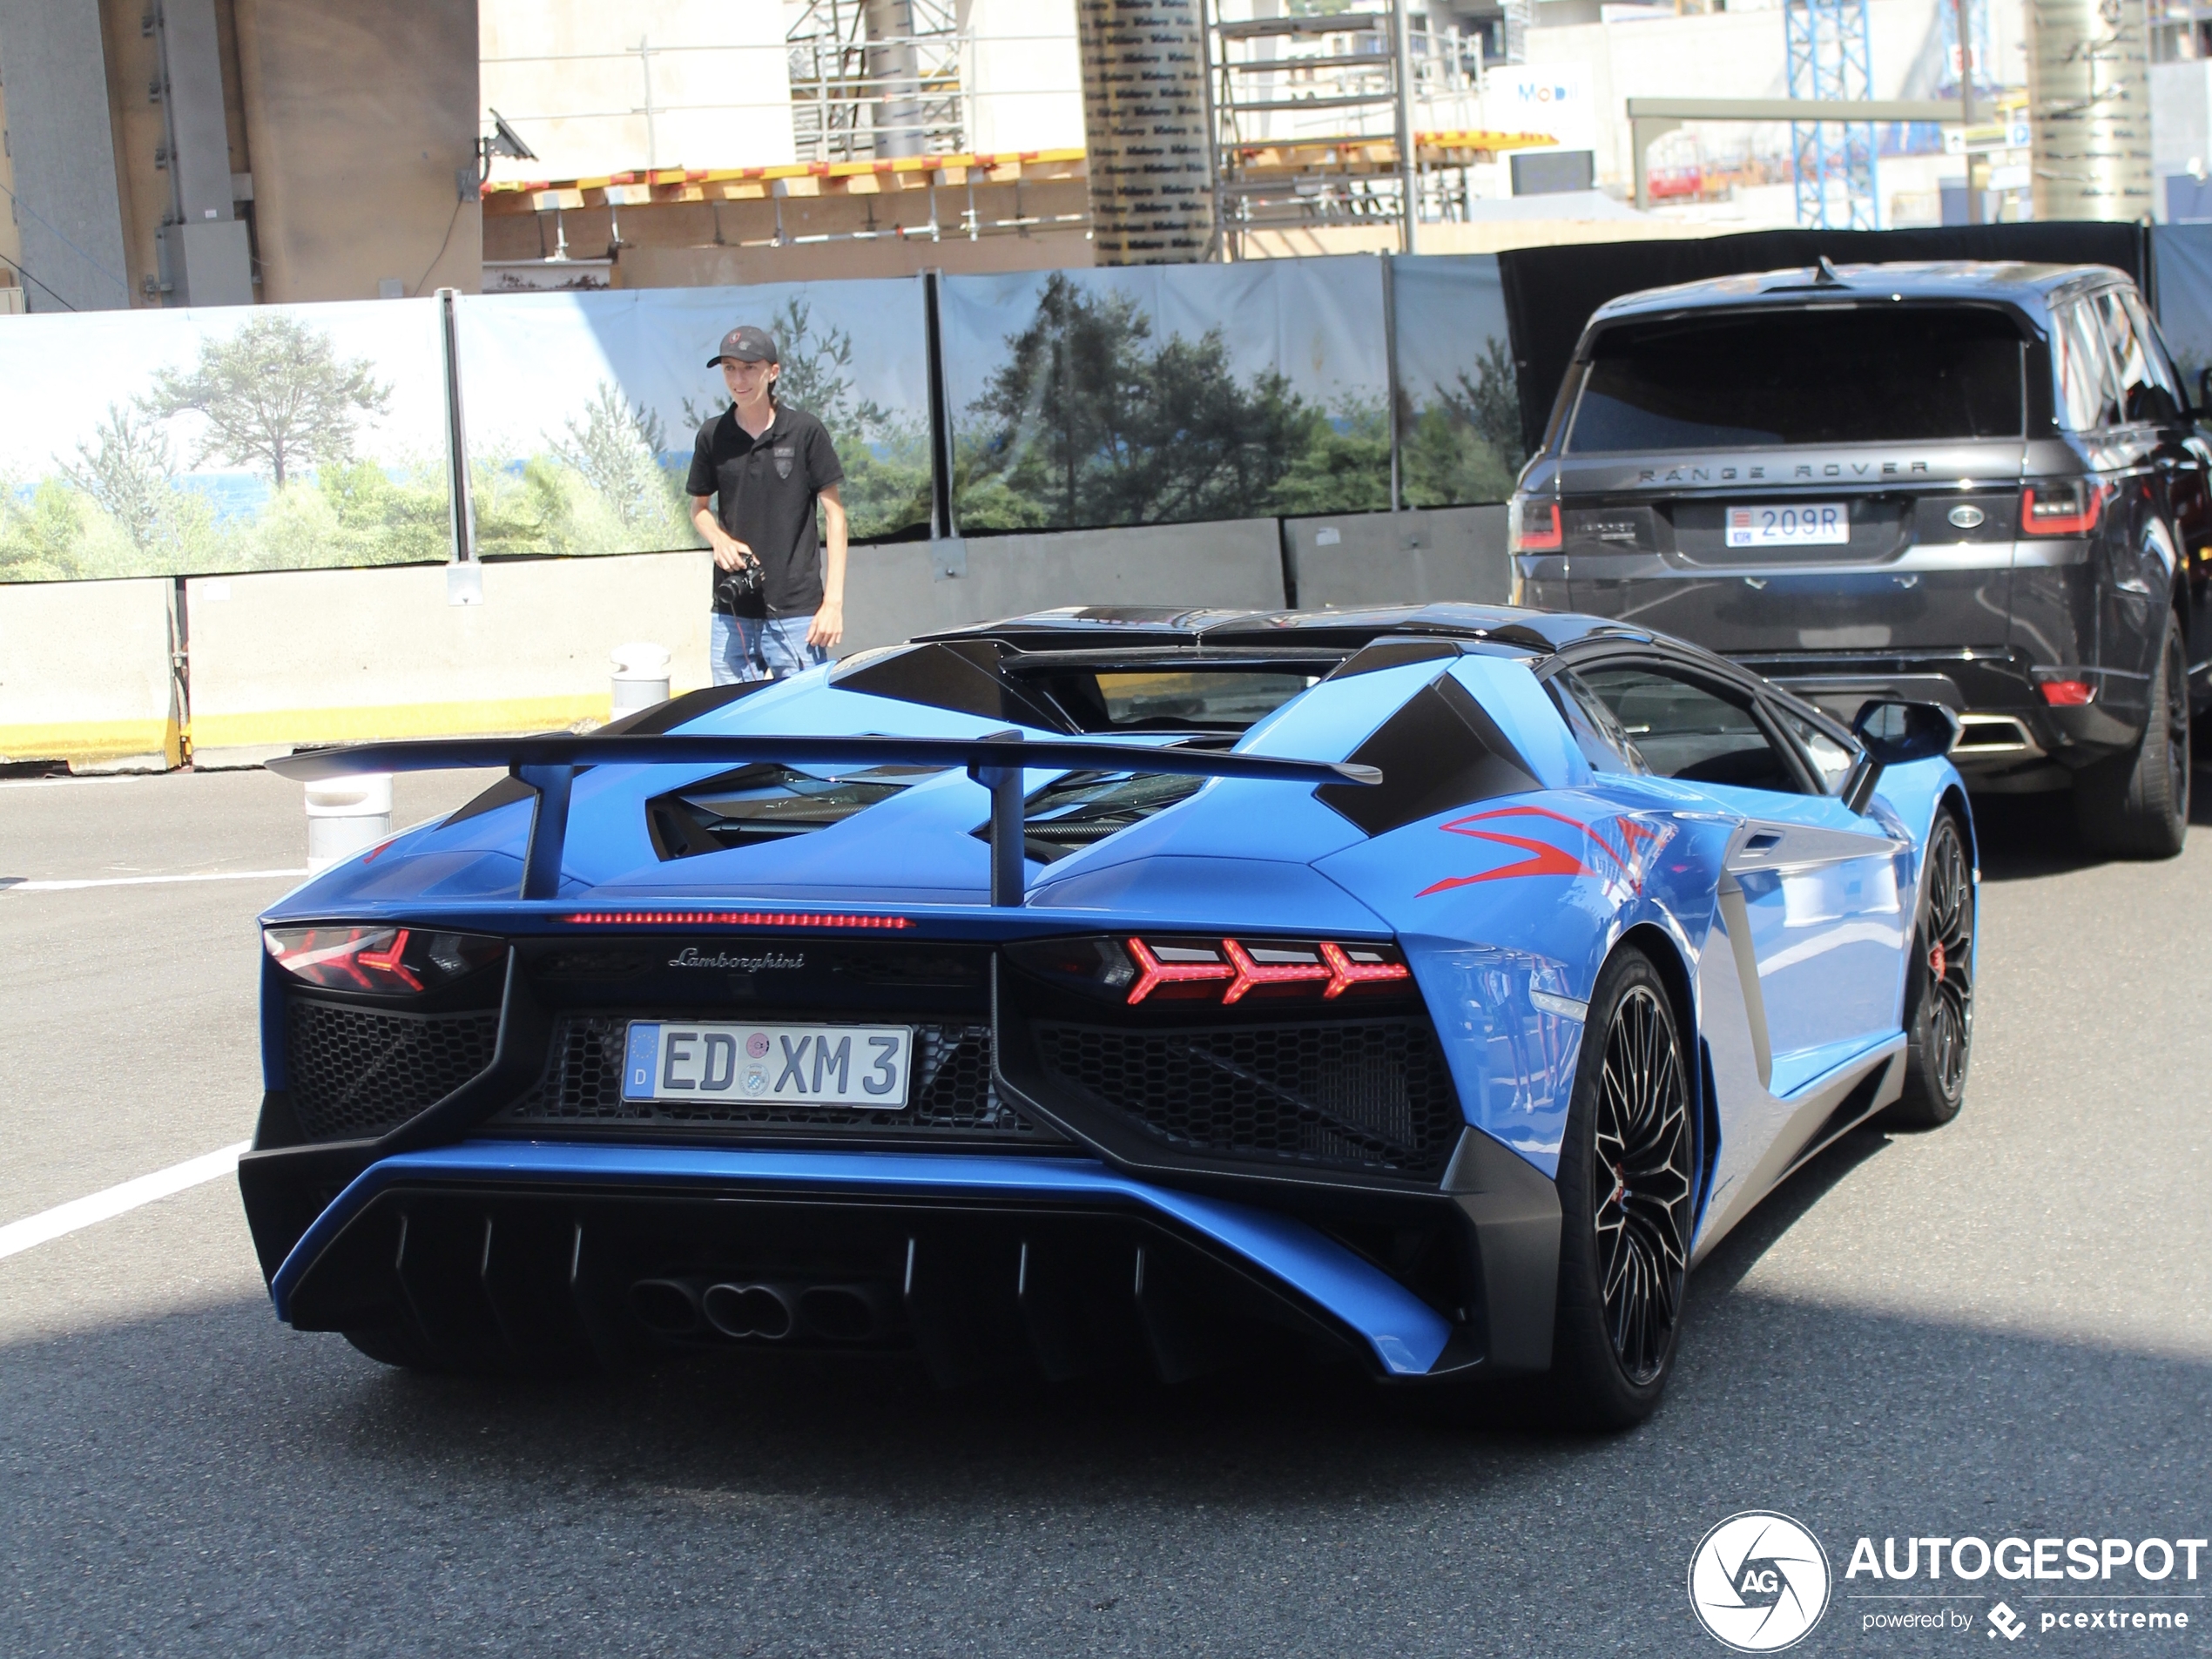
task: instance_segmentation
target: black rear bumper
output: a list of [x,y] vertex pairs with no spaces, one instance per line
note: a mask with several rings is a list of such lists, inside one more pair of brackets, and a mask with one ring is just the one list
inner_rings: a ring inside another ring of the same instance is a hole
[[2074,772],[2136,746],[2143,732],[2140,710],[2111,707],[2103,698],[2102,678],[2083,671],[2100,688],[2101,697],[2087,706],[2054,708],[2046,704],[2037,685],[2043,675],[2020,651],[1984,649],[1907,653],[1811,652],[1742,654],[1735,660],[1849,724],[1866,702],[1885,697],[1939,703],[1962,717],[1962,734],[1951,759],[1970,786],[1978,789],[2066,788]]

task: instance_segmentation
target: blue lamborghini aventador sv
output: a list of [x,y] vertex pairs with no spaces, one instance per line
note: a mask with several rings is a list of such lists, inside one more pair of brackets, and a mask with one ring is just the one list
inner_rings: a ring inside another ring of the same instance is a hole
[[291,778],[498,764],[509,775],[469,804],[312,879],[263,916],[263,1111],[239,1182],[278,1314],[402,1366],[529,1371],[732,1345],[915,1352],[940,1379],[1136,1370],[1175,1379],[1234,1363],[1333,1356],[1396,1380],[1544,1374],[1581,1421],[1627,1424],[1656,1406],[1676,1351],[1687,1272],[1792,1169],[1869,1117],[1932,1127],[1959,1110],[1972,1033],[1977,869],[1949,712],[1926,704],[1871,702],[1850,727],[1702,651],[1608,621],[1440,604],[1325,614],[1092,609],[1030,616],[864,653],[787,681],[693,692],[584,736],[379,744],[303,752],[273,765]]

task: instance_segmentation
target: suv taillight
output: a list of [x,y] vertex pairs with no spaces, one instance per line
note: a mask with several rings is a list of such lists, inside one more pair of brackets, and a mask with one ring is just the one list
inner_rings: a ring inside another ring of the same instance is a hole
[[2020,515],[2022,535],[2036,536],[2080,536],[2094,531],[2108,489],[2103,483],[2081,477],[2066,480],[2047,480],[2023,488]]
[[504,941],[494,937],[405,927],[341,925],[305,927],[272,927],[264,930],[265,946],[280,968],[307,982],[323,988],[412,995],[457,980],[502,958],[506,949]]
[[1530,502],[1516,497],[1509,503],[1508,551],[1512,554],[1555,552],[1561,550],[1564,542],[1558,502]]

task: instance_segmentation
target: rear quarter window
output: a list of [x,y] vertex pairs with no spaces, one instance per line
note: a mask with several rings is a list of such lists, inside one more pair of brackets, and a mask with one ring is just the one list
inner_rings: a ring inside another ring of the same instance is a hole
[[1877,308],[1859,302],[1843,302],[1843,308],[1730,313],[1615,326],[1598,337],[1575,410],[1565,448],[1576,454],[2018,437],[2024,433],[2023,341],[2008,315],[1983,307]]

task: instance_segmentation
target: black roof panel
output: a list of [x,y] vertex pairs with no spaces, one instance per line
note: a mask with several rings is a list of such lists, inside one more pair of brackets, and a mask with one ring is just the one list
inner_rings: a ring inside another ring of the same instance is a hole
[[920,636],[921,640],[995,638],[1026,652],[1164,645],[1341,647],[1350,652],[1385,636],[1433,635],[1470,639],[1543,655],[1594,634],[1643,639],[1650,636],[1605,618],[1494,605],[1442,601],[1423,605],[1381,606],[1315,610],[1273,610],[1123,606],[1062,608]]
[[1819,281],[1817,267],[1796,266],[1764,272],[1721,276],[1629,293],[1606,302],[1589,319],[1592,327],[1629,317],[1686,310],[1878,297],[1994,300],[2039,310],[2056,290],[2078,283],[2127,280],[2125,274],[2107,266],[2042,264],[2013,261],[1942,260],[1842,265],[1831,267],[1840,281]]

